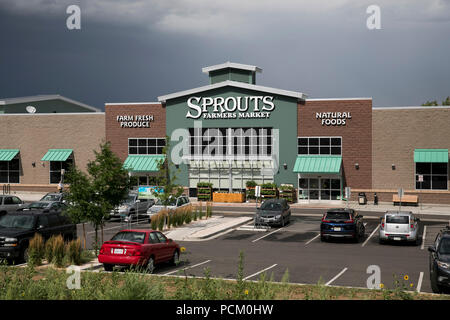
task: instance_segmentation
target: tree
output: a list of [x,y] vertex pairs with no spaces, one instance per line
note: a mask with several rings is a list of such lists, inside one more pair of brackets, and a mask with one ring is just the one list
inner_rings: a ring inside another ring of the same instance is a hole
[[450,106],[450,96],[448,96],[445,101],[442,102],[442,105],[445,106]]
[[98,232],[99,228],[103,228],[106,219],[114,207],[119,205],[127,195],[130,185],[130,180],[128,175],[128,171],[123,168],[122,163],[118,157],[111,151],[109,143],[101,143],[99,152],[94,151],[95,156],[95,160],[88,163],[87,168],[88,175],[76,169],[72,169],[68,176],[68,181],[70,185],[68,196],[69,207],[68,212],[76,221],[88,221],[93,225],[95,232],[95,249],[97,254],[98,244]]
[[170,137],[166,136],[166,145],[163,149],[164,159],[158,161],[158,168],[159,174],[157,180],[159,186],[163,188],[160,192],[156,192],[155,195],[161,202],[165,206],[169,205],[171,196],[178,198],[184,192],[184,188],[174,183],[177,179],[175,173],[171,172],[169,164],[169,159],[168,154],[170,149],[169,142],[169,138]]
[[427,102],[422,104],[422,106],[438,106],[438,104],[436,100],[432,101],[427,101]]

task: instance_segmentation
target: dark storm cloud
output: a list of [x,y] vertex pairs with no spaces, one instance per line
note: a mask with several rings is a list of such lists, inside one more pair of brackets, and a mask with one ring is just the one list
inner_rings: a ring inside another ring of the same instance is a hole
[[[156,101],[157,96],[206,84],[208,78],[200,72],[202,67],[227,61],[258,65],[264,70],[257,78],[257,84],[304,92],[311,97],[374,97],[374,105],[382,106],[403,105],[417,105],[429,99],[441,100],[450,93],[449,31],[450,1],[395,1],[395,6],[389,1],[313,1],[222,1],[200,0],[152,1],[85,1],[3,0],[0,4],[0,34],[3,45],[0,51],[0,65],[3,75],[0,80],[0,97],[26,96],[35,94],[56,93],[102,108],[105,102],[142,101]],[[71,4],[80,5],[82,13],[81,30],[69,31],[66,27],[66,7]],[[366,7],[375,3],[381,7],[381,30],[366,29]]]

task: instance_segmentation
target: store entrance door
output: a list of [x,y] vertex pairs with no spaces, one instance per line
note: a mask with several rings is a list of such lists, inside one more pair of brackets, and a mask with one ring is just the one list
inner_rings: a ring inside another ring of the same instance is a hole
[[336,177],[312,177],[308,178],[304,177],[299,177],[299,195],[298,200],[322,201],[341,200],[341,176]]

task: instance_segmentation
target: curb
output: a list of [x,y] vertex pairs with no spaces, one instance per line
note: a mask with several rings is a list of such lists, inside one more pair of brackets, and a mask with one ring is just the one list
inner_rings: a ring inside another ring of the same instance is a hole
[[253,220],[253,218],[249,218],[244,221],[237,224],[231,225],[227,227],[211,233],[203,236],[197,237],[191,237],[187,239],[200,239],[204,240],[208,238],[212,237],[218,234],[234,228],[238,227],[247,223],[252,220]]

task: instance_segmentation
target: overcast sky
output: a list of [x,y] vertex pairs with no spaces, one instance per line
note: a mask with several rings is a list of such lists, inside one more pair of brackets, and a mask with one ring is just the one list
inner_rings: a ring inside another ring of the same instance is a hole
[[[70,1],[42,0],[0,0],[0,98],[26,96],[40,94],[59,94],[103,109],[104,102],[133,102],[156,101],[158,96],[208,84],[207,75],[201,72],[202,67],[230,61],[262,67],[263,72],[257,75],[257,84],[302,92],[313,98],[371,97],[375,106],[413,106],[436,98],[440,104],[450,93],[450,0],[383,0],[379,1],[349,0],[306,1],[300,0],[100,0]],[[68,6],[74,4],[81,8],[81,30],[69,30],[66,25]],[[368,5],[378,5],[381,10],[381,30],[369,30],[365,22],[371,14],[365,13]]]

